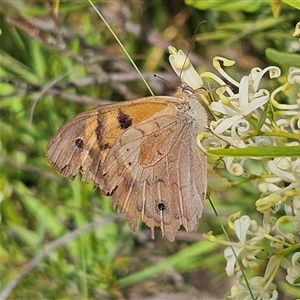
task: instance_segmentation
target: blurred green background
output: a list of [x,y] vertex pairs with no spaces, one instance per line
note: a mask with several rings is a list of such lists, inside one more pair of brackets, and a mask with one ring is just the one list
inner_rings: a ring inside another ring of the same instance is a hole
[[[216,234],[223,234],[218,221],[207,200],[204,214],[195,233],[179,232],[177,240],[171,243],[162,238],[158,230],[154,241],[150,237],[150,230],[142,224],[137,233],[130,232],[126,222],[112,209],[109,198],[103,196],[90,184],[81,183],[79,177],[71,183],[46,164],[45,153],[48,142],[59,127],[78,113],[92,107],[110,102],[149,96],[149,92],[118,44],[88,1],[1,1],[0,72],[1,153],[0,164],[1,237],[0,246],[0,289],[5,288],[9,299],[170,299],[218,299],[224,297],[234,282],[224,272],[226,262],[223,256],[224,247],[204,241],[201,234],[212,230]],[[213,71],[212,60],[216,54],[236,61],[235,67],[231,69],[231,75],[238,80],[254,67],[263,68],[274,63],[267,59],[265,52],[267,48],[291,52],[299,51],[299,41],[291,36],[299,19],[299,10],[284,3],[279,8],[271,1],[231,1],[122,1],[93,1],[130,54],[156,95],[171,95],[179,81],[168,64],[167,46],[172,45],[185,51],[192,50],[189,57],[200,72]],[[256,216],[254,203],[258,195],[249,182],[224,193],[212,193],[211,197],[225,226],[230,214],[239,211]],[[280,299],[290,299],[291,295],[279,286]],[[277,61],[285,74],[289,66]],[[173,84],[168,84],[152,75],[156,74]],[[280,79],[272,81],[273,88],[280,85]],[[207,21],[197,29],[200,22]]]

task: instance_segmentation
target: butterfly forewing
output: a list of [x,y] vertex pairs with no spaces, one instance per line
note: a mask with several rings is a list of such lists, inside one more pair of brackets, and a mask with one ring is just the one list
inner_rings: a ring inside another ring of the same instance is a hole
[[47,159],[50,165],[57,169],[62,174],[72,180],[77,175],[85,161],[86,155],[90,149],[91,139],[95,141],[95,134],[93,131],[89,131],[86,129],[91,127],[95,128],[97,121],[97,111],[88,111],[90,112],[85,112],[78,115],[73,119],[66,123],[55,135],[51,140],[48,146],[47,153]]
[[156,97],[151,97],[147,98],[143,98],[138,101],[130,101],[130,107],[138,113],[133,115],[128,113],[129,100],[122,103],[101,106],[79,114],[71,120],[66,123],[54,136],[49,143],[47,150],[47,159],[50,165],[54,167],[58,172],[72,180],[80,171],[83,175],[83,181],[88,182],[92,180],[96,177],[96,171],[98,170],[110,149],[117,139],[126,129],[132,125],[140,122],[148,117],[147,112],[153,114],[167,105],[166,101],[161,101]]

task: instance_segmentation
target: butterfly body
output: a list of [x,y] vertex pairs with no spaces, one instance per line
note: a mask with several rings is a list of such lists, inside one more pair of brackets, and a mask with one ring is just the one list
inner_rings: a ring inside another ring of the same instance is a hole
[[196,140],[197,134],[204,131],[207,124],[206,110],[195,92],[186,91],[181,87],[173,97],[163,96],[149,97],[113,104],[98,107],[80,114],[65,124],[55,135],[50,142],[47,151],[48,162],[62,174],[72,180],[78,173],[82,173],[82,181],[87,182],[94,181],[103,194],[111,196],[113,205],[119,211],[124,213],[131,229],[135,230],[140,217],[153,231],[154,227],[160,227],[163,235],[171,241],[175,238],[176,231],[183,225],[188,232],[195,229],[201,216],[206,189],[206,155],[198,148]]

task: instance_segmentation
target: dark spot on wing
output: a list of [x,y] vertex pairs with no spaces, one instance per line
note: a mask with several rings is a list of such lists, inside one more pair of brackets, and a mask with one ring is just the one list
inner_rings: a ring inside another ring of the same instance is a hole
[[162,200],[158,200],[158,202],[156,204],[156,211],[157,209],[159,213],[162,212],[164,212],[167,208],[167,204],[166,202]]
[[125,129],[129,128],[132,124],[132,119],[125,113],[120,109],[118,115],[118,121],[121,129]]
[[100,147],[100,150],[104,150],[112,148],[110,147],[112,146],[108,143],[102,143],[104,144],[101,143],[99,147]]
[[83,149],[83,148],[85,144],[85,142],[83,138],[81,137],[77,137],[74,142],[75,146],[79,149]]
[[97,139],[96,141],[98,146],[100,150],[104,150],[111,147],[112,146],[108,143],[103,143],[103,133],[105,125],[103,121],[101,121],[98,117],[97,122],[98,122],[97,126],[95,130],[95,132]]
[[97,122],[98,120],[97,128],[96,126],[95,132],[97,137],[97,141],[98,143],[101,142],[102,138],[103,128],[103,124],[98,118]]

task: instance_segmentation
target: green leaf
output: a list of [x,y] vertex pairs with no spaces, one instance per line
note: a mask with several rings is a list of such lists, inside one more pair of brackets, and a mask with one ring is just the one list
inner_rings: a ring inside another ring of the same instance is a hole
[[218,245],[204,241],[200,241],[170,256],[166,259],[158,263],[148,267],[140,271],[131,274],[126,277],[122,278],[118,281],[119,286],[123,287],[128,286],[133,284],[156,276],[163,273],[170,268],[174,268],[178,270],[184,270],[191,269],[194,261],[206,256],[214,251],[218,246]]
[[205,1],[193,0],[185,0],[186,4],[202,10],[215,9],[225,11],[230,11],[234,10],[235,11],[240,10],[250,12],[258,11],[261,7],[265,7],[266,6],[266,2],[262,1],[251,1],[251,5],[249,5],[249,0],[230,0],[232,1],[224,0]]
[[17,60],[7,53],[0,50],[1,62],[2,66],[6,68],[9,73],[9,71],[13,74],[22,78],[22,79],[26,79],[28,82],[33,84],[38,85],[41,83],[40,79],[37,74],[36,74],[27,66],[21,62]]
[[295,67],[300,67],[300,56],[299,54],[284,52],[278,51],[274,49],[270,48],[267,48],[265,54],[266,52],[266,55],[271,61],[283,66],[288,67],[292,66]]
[[208,150],[208,154],[220,156],[225,157],[223,156],[232,157],[287,157],[300,157],[300,146],[285,146],[263,147],[255,147],[249,146],[249,147],[237,149],[224,149]]
[[300,1],[292,0],[282,0],[282,1],[291,6],[295,8],[300,10]]

